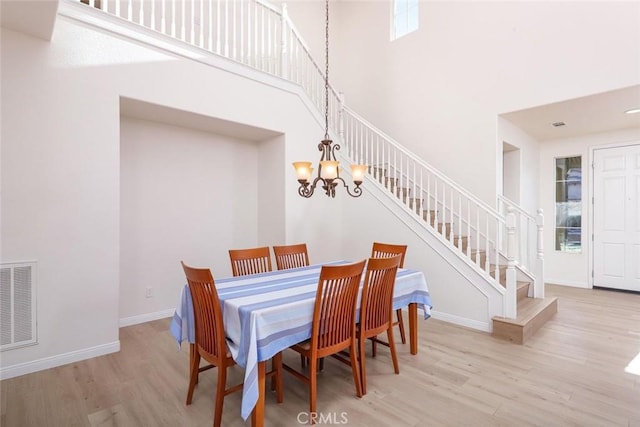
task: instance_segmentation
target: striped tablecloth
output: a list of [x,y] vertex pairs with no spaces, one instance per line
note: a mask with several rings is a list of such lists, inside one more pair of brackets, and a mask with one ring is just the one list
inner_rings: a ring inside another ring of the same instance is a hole
[[[235,361],[245,369],[241,415],[246,421],[258,399],[257,364],[294,344],[310,338],[314,304],[321,265],[313,265],[308,267],[237,277],[215,279],[216,286],[222,306],[225,329],[230,350]],[[425,320],[430,316],[431,302],[424,274],[419,271],[399,268],[395,284],[393,304],[395,309],[407,307],[409,303],[417,303],[419,308],[423,311]],[[190,342],[194,342],[193,308],[188,287],[185,286],[170,326],[170,330],[179,345],[185,338]],[[336,261],[325,265],[338,265],[348,261]]]

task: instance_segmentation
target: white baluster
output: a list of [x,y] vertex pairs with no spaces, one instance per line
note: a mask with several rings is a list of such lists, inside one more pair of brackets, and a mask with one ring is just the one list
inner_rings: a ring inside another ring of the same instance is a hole
[[[462,234],[462,194],[458,192],[458,231],[459,229],[458,236],[458,248],[459,248],[461,252],[463,252],[462,247],[463,249]],[[468,244],[468,239],[467,241],[467,246]]]
[[[420,198],[423,199],[424,197],[423,175],[424,169],[425,168],[421,167],[420,172],[420,187],[419,185],[420,191]],[[425,208],[423,203],[421,203],[420,210],[419,208],[418,213],[421,218],[423,217],[423,213]]]
[[121,8],[120,1],[122,0],[116,0],[115,5],[115,15],[119,17],[121,17]]
[[229,4],[229,0],[225,0],[224,24],[225,34],[224,56],[228,58],[229,56]]
[[216,52],[219,56],[221,53],[221,29],[222,25],[221,12],[221,5],[223,0],[218,0],[216,3]]
[[213,7],[212,0],[208,0],[208,27],[207,31],[208,41],[207,47],[209,51],[213,51]]
[[516,272],[515,267],[516,261],[514,252],[517,246],[515,224],[516,219],[513,211],[513,207],[509,207],[506,219],[507,229],[507,255],[508,261],[506,275],[505,315],[508,318],[516,318],[517,314],[517,293]]
[[176,0],[172,0],[172,11],[171,30],[171,35],[172,37],[176,37]]
[[440,231],[441,234],[446,240],[447,236],[447,229],[446,225],[447,217],[447,210],[446,189],[446,184],[443,180],[442,187],[442,201],[441,203],[443,211],[443,221],[442,228]]
[[455,204],[454,195],[454,190],[452,186],[451,190],[450,199],[450,223],[448,239],[453,245],[454,241],[454,227],[455,223],[454,212],[454,202]]
[[127,18],[130,22],[134,22],[133,17],[133,7],[132,0],[128,0],[127,14]]
[[232,32],[233,36],[232,41],[232,56],[234,60],[237,58],[237,6],[236,8],[237,3],[235,0],[233,3],[232,15],[233,19]]
[[[496,266],[498,263],[497,259],[498,260],[500,259],[500,255],[499,248],[497,244],[501,228],[502,228],[501,223],[501,219],[497,216],[495,220],[496,240],[494,244],[494,257],[496,260]],[[489,258],[489,254],[487,252],[487,258]]]
[[195,27],[196,23],[195,18],[195,0],[191,0],[190,22],[190,43],[195,46]]
[[[432,209],[431,204],[431,174],[427,172],[427,187],[426,185],[427,191],[426,197],[427,203],[427,220],[426,220],[431,226],[431,211],[436,209]],[[436,223],[435,219],[434,221],[434,225]]]
[[161,33],[166,34],[166,0],[161,0],[161,27],[160,29]]
[[[481,269],[482,267],[480,257],[480,246],[481,242],[480,235],[480,211],[479,207],[475,202],[474,204],[476,215],[476,265],[478,265]],[[484,270],[488,272],[490,271],[488,270]]]
[[181,10],[182,14],[181,19],[181,40],[186,41],[186,0],[182,0],[181,3]]
[[150,19],[151,29],[154,30],[156,29],[156,20],[155,9],[156,1],[152,1],[151,4]]
[[139,15],[139,24],[144,26],[144,12],[143,10],[144,0],[141,0],[140,2]]
[[436,211],[436,218],[434,222],[433,227],[435,227],[436,231],[440,232],[438,229],[439,220],[442,216],[440,212],[438,201],[438,183],[437,178],[438,177],[434,176],[434,208]]
[[199,47],[204,48],[204,0],[199,0],[200,8],[199,13],[199,17],[198,21],[199,25],[199,44],[198,42]]
[[537,237],[537,255],[535,272],[534,293],[535,298],[545,298],[544,269],[544,247],[543,242],[544,220],[543,209],[539,208],[537,211],[536,221]]
[[[490,237],[489,224],[490,219],[489,216],[489,212],[485,213],[486,217],[485,224],[485,268],[484,266],[485,271],[490,271],[490,244],[489,235]],[[499,261],[500,260],[496,259],[496,280],[499,282],[500,273],[499,268]]]
[[[467,257],[471,258],[471,206],[471,202],[469,198],[467,198],[467,236],[468,241],[466,255],[467,253]],[[476,251],[478,245],[476,243]]]

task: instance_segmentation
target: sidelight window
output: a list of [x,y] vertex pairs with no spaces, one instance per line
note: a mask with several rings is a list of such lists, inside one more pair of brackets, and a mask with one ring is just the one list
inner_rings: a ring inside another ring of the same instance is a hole
[[581,224],[582,202],[582,175],[581,156],[556,158],[555,179],[556,188],[555,203],[555,249],[558,251],[567,252],[580,253],[582,249],[581,241],[582,229]]

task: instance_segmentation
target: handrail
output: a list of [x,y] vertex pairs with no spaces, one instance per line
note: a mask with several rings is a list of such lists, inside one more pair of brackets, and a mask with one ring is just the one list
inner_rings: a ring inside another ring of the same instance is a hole
[[530,220],[535,222],[536,220],[534,216],[523,209],[520,205],[503,195],[498,194],[498,200],[503,202],[509,206],[512,206],[517,212],[517,213],[525,216],[529,218]]

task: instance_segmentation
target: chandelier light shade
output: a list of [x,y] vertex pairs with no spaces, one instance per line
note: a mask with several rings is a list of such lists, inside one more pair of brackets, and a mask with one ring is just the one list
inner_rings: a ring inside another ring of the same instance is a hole
[[340,145],[333,143],[329,136],[328,127],[329,101],[329,82],[328,78],[329,66],[329,0],[326,0],[325,52],[325,73],[324,77],[325,87],[325,137],[318,145],[321,156],[315,177],[312,181],[313,173],[312,163],[305,161],[294,162],[293,166],[296,172],[297,179],[300,184],[298,191],[299,195],[306,198],[311,197],[314,193],[316,186],[320,184],[326,195],[335,198],[336,188],[341,181],[350,197],[359,197],[362,193],[361,185],[367,169],[367,165],[352,164],[351,171],[354,187],[352,191],[341,176],[341,168],[334,152],[340,149]]

